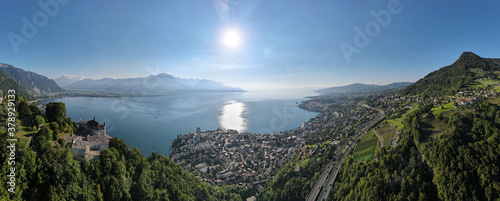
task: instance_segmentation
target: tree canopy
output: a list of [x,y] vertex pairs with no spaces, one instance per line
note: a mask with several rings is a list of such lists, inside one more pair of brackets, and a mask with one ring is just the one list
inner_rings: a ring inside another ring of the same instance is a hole
[[48,122],[59,122],[66,118],[66,108],[64,103],[60,102],[51,102],[47,104],[45,109],[46,111],[46,116],[48,120]]

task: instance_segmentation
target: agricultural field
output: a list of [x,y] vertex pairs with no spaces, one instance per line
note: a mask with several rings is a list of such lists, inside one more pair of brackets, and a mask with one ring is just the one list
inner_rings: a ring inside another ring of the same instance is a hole
[[361,137],[359,142],[358,142],[353,154],[353,156],[356,160],[361,161],[365,161],[370,160],[373,158],[376,148],[378,141],[378,139],[371,129]]
[[[389,123],[381,123],[375,130],[381,137],[384,144],[384,146],[390,145],[391,139],[394,135],[396,132],[396,130],[394,126],[393,126]],[[400,124],[401,127],[404,124]]]

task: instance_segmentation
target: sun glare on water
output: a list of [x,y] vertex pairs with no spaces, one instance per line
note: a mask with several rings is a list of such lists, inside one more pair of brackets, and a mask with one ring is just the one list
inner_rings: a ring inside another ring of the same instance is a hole
[[246,110],[246,106],[244,103],[240,102],[232,101],[230,101],[226,103],[226,104],[222,109],[221,114],[219,117],[219,123],[222,127],[222,128],[239,130],[237,131],[242,132],[243,132],[247,129],[246,127],[247,123],[245,119],[242,115],[242,113]]

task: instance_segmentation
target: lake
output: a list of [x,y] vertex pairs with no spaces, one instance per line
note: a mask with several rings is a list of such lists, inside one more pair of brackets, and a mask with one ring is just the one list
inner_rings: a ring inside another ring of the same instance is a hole
[[199,93],[179,94],[168,96],[140,97],[105,98],[77,97],[68,97],[60,99],[46,100],[42,103],[55,102],[65,102],[67,111],[67,115],[75,121],[88,121],[95,117],[98,122],[102,123],[106,122],[107,132],[110,136],[124,139],[132,148],[137,147],[146,157],[154,150],[161,154],[169,155],[171,151],[171,144],[178,134],[186,134],[190,132],[195,132],[198,126],[203,131],[221,128],[235,129],[240,132],[259,133],[265,134],[290,130],[301,126],[301,122],[306,122],[318,113],[299,109],[297,104],[306,99],[296,97],[306,97],[312,93],[283,93],[239,92],[237,93]]

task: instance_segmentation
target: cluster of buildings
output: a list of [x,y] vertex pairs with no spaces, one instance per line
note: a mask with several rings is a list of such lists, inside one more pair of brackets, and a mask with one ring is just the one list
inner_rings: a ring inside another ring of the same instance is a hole
[[202,176],[207,181],[213,183],[256,183],[270,179],[272,170],[284,164],[288,157],[292,157],[300,151],[299,147],[303,146],[304,138],[304,132],[300,133],[292,132],[298,130],[305,130],[300,128],[289,132],[284,132],[276,134],[261,134],[239,133],[235,130],[227,129],[219,129],[211,131],[202,132],[198,129],[196,133],[191,133],[181,136],[178,140],[179,146],[173,148],[172,153],[170,158],[187,170],[196,175]]
[[[399,96],[393,95],[381,96],[377,97],[374,101],[380,102],[384,105],[388,105],[405,103],[414,102],[418,103],[427,102],[437,105],[445,104],[453,102],[457,103],[459,105],[464,105],[471,104],[477,101],[494,96],[497,96],[499,93],[493,90],[489,91],[485,90],[471,90],[469,91],[461,91],[456,94],[457,95],[438,98],[431,97],[425,100],[416,96]],[[393,110],[397,110],[394,107]]]
[[222,183],[231,184],[258,184],[271,179],[274,171],[294,157],[314,154],[319,150],[311,149],[306,145],[313,145],[319,142],[332,141],[332,145],[336,145],[342,137],[347,137],[352,131],[345,128],[353,128],[360,123],[373,118],[376,112],[360,106],[355,108],[349,107],[325,107],[328,103],[320,103],[316,101],[309,101],[308,105],[319,110],[320,114],[298,128],[288,131],[272,134],[263,134],[241,133],[235,130],[227,129],[220,129],[203,132],[198,128],[196,132],[192,132],[178,137],[173,144],[170,158],[185,169],[209,183],[216,184]]
[[495,91],[489,91],[477,90],[479,91],[472,90],[474,91],[459,91],[455,97],[455,102],[459,105],[465,105],[474,103],[476,101],[480,100],[484,98],[488,98],[494,96],[495,96],[499,93]]
[[72,142],[71,150],[75,158],[79,160],[83,159],[90,160],[88,161],[99,159],[100,154],[104,149],[108,149],[110,136],[106,134],[106,123],[102,124],[96,121],[94,116],[94,119],[86,122],[79,122],[79,129],[76,133],[77,135],[73,136],[71,140]]

